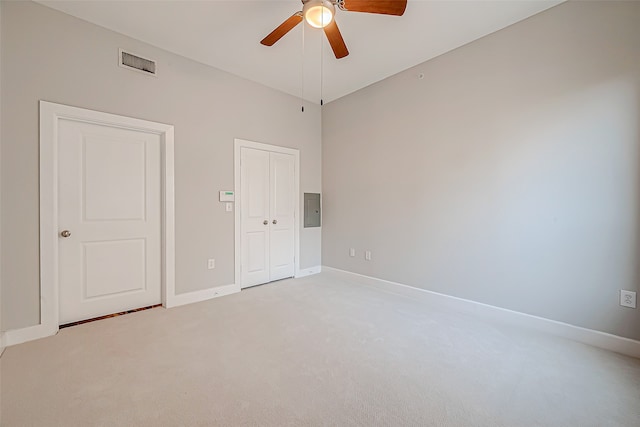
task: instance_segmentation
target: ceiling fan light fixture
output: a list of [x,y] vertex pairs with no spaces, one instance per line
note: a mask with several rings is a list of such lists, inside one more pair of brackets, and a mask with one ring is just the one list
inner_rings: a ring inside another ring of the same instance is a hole
[[305,2],[303,8],[303,16],[308,24],[315,28],[323,28],[331,23],[335,14],[335,7],[329,0],[310,0]]

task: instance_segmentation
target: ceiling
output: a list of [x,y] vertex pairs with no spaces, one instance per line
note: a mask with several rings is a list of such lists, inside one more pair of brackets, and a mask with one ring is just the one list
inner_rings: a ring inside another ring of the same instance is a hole
[[468,0],[409,0],[403,17],[337,11],[336,19],[350,52],[349,56],[337,61],[321,31],[300,24],[271,47],[262,46],[259,41],[287,18],[302,7],[300,0],[166,1],[143,0],[139,1],[97,0],[85,1],[44,1],[39,3],[161,48],[315,103],[331,101],[531,16],[558,4],[564,0]]

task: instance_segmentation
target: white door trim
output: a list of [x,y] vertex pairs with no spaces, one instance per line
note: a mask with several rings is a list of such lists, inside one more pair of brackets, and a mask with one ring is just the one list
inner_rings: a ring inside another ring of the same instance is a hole
[[162,302],[165,307],[171,307],[175,294],[175,251],[174,210],[174,127],[170,125],[84,109],[44,101],[40,101],[40,324],[26,328],[7,332],[7,346],[56,334],[59,328],[58,319],[58,170],[58,122],[63,119],[135,130],[160,135],[161,143],[162,245]]
[[241,265],[242,254],[241,241],[241,186],[240,161],[242,148],[250,148],[272,152],[292,155],[294,158],[294,166],[295,170],[294,181],[294,214],[295,218],[294,237],[294,255],[295,277],[298,277],[300,273],[299,263],[300,257],[300,197],[299,193],[300,183],[300,150],[240,139],[234,139],[234,183],[235,205],[235,284],[242,289]]

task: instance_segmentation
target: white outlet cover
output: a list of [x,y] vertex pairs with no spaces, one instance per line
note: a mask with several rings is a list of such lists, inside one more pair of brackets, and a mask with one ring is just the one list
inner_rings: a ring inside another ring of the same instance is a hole
[[624,290],[620,290],[620,305],[625,307],[636,308],[636,292]]
[[208,269],[215,269],[215,259],[208,259]]
[[349,254],[351,257],[355,257],[356,253],[355,255],[355,250],[354,248],[350,248]]

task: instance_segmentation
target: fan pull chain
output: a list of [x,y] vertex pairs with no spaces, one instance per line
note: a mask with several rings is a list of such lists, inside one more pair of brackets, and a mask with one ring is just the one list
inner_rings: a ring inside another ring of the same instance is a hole
[[305,43],[305,26],[303,21],[302,24],[302,44],[301,67],[301,112],[304,113],[304,65]]
[[321,58],[320,71],[320,105],[323,106],[323,80],[324,76],[323,74],[324,42],[324,14],[322,14],[322,22],[323,26],[321,30],[322,32],[320,39],[321,48],[320,51]]

